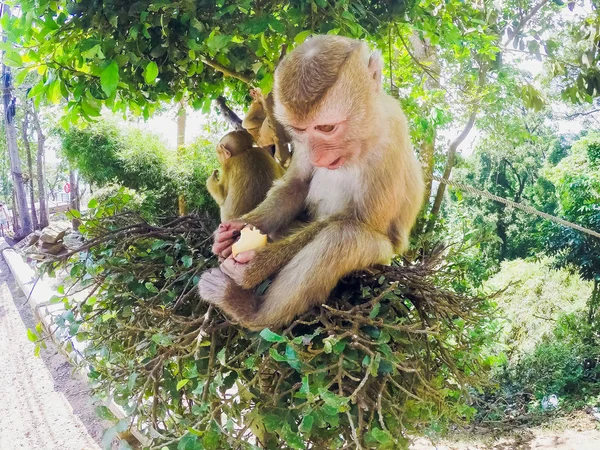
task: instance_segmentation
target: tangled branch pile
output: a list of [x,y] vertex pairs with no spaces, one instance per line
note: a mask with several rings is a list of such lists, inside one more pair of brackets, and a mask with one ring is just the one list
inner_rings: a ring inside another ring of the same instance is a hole
[[123,193],[93,208],[81,228],[88,240],[81,251],[44,267],[49,272],[66,265],[70,274],[63,299],[70,309],[61,318],[62,332],[89,343],[83,354],[98,394],[111,393],[136,425],[153,440],[155,449],[198,449],[267,448],[271,449],[336,448],[405,448],[409,435],[444,428],[450,421],[469,419],[474,412],[466,403],[465,387],[476,385],[485,362],[479,351],[488,334],[490,309],[487,301],[457,293],[452,287],[453,272],[436,256],[411,265],[395,264],[348,277],[336,289],[327,303],[313,309],[284,329],[250,332],[228,322],[225,316],[198,300],[194,288],[203,269],[216,263],[210,254],[210,233],[216,224],[197,216],[184,216],[162,226],[150,225],[133,214],[123,212],[129,200]]

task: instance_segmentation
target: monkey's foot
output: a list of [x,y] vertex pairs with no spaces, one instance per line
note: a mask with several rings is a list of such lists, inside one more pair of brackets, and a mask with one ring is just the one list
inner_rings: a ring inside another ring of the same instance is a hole
[[205,301],[218,307],[235,320],[243,324],[253,319],[258,309],[258,300],[251,291],[241,288],[230,278],[219,269],[215,268],[207,271],[201,276],[198,287],[201,298]]
[[214,268],[203,273],[198,284],[200,296],[203,300],[217,306],[221,306],[225,300],[225,297],[228,286],[232,283],[231,279],[224,274],[219,268]]

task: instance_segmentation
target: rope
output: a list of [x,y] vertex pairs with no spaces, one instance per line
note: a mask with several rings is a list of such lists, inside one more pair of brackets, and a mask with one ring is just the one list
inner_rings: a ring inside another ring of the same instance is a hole
[[530,206],[497,196],[488,192],[477,189],[459,182],[450,181],[441,177],[433,175],[432,179],[450,186],[478,196],[484,197],[489,199],[523,211],[540,217],[550,221],[582,232],[600,239],[600,233],[596,231],[586,228],[576,224],[538,210]]

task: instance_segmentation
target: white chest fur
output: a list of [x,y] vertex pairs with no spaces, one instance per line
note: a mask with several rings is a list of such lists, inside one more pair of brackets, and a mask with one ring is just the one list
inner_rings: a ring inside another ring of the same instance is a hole
[[316,168],[313,175],[307,199],[307,205],[314,219],[323,219],[346,209],[347,205],[358,200],[359,188],[361,184],[360,173],[361,172],[351,167],[342,167],[336,170],[329,170],[325,168]]

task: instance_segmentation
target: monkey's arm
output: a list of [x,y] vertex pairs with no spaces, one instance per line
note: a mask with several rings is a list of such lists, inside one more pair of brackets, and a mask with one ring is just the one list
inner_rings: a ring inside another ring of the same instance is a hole
[[319,232],[325,228],[329,222],[321,221],[317,221],[306,225],[299,230],[284,238],[254,251],[255,255],[247,264],[239,264],[232,260],[228,260],[221,266],[222,270],[238,283],[242,287],[246,289],[250,289],[255,287],[289,262],[300,250],[306,246],[316,237]]
[[[351,220],[330,220],[319,222],[319,229],[309,232],[310,241],[302,247],[299,242],[297,248],[290,242],[283,255],[270,254],[270,258],[279,257],[278,263],[289,261],[280,268],[265,296],[258,297],[232,277],[226,264],[222,264],[220,270],[203,276],[199,285],[202,298],[218,306],[235,319],[251,329],[261,329],[265,327],[277,327],[290,322],[295,316],[324,301],[342,277],[354,271],[363,269],[375,264],[388,263],[393,255],[393,247],[388,237],[359,221]],[[258,259],[249,261],[249,270],[244,268],[250,279],[250,272],[263,270],[257,266]],[[304,239],[300,234],[298,240]]]
[[310,180],[303,180],[291,167],[281,180],[275,182],[273,186],[269,191],[264,201],[252,211],[240,219],[258,228],[267,235],[271,235],[280,231],[288,226],[304,209],[306,199],[310,185]]
[[255,100],[251,105],[247,114],[242,122],[242,127],[246,129],[251,129],[260,127],[265,120],[266,116],[264,109],[261,103]]
[[206,183],[207,189],[219,206],[223,205],[225,201],[227,194],[224,181],[217,178],[218,170],[215,170],[212,175],[208,178]]

